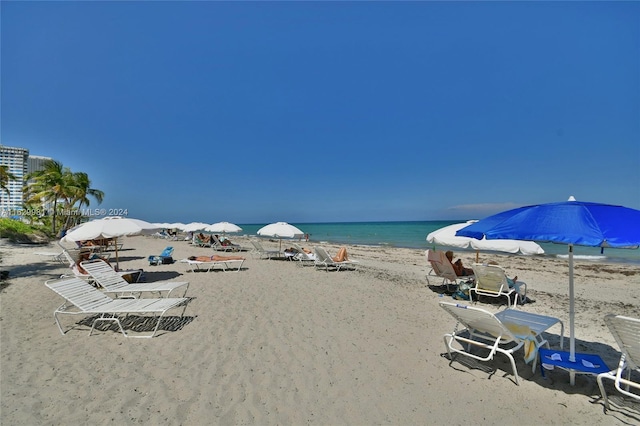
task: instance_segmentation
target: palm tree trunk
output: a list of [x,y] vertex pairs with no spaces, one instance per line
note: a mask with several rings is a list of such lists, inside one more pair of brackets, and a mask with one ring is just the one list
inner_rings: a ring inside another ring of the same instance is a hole
[[54,205],[52,219],[52,232],[55,237],[56,233],[56,219],[57,203],[57,199],[58,198],[54,199]]

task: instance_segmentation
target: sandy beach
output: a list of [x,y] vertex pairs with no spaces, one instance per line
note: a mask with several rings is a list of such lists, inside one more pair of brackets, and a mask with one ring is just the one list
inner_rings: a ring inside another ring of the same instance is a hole
[[[212,249],[195,247],[186,242],[142,236],[124,238],[119,257],[121,268],[144,268],[146,281],[173,279],[191,282],[187,295],[193,298],[181,319],[175,311],[153,339],[128,339],[112,329],[101,329],[89,336],[89,327],[80,317],[66,316],[61,320],[73,330],[61,336],[52,315],[63,299],[44,286],[44,282],[69,272],[69,268],[34,253],[59,249],[56,244],[45,247],[19,246],[0,240],[1,269],[10,271],[10,279],[2,283],[0,294],[1,367],[0,423],[4,425],[78,424],[263,425],[325,425],[496,424],[640,424],[640,405],[621,399],[610,383],[606,383],[614,404],[606,414],[594,376],[577,376],[575,386],[569,386],[569,374],[558,369],[548,372],[546,379],[525,364],[521,352],[515,355],[522,384],[516,386],[508,360],[502,356],[483,364],[459,356],[451,363],[447,358],[442,334],[453,331],[456,321],[437,305],[441,300],[454,300],[428,286],[425,276],[429,269],[422,250],[356,246],[347,247],[351,258],[360,261],[357,271],[324,272],[289,261],[258,259],[249,253],[241,271],[188,272],[186,263],[150,266],[146,258],[173,244],[175,259],[212,254]],[[611,368],[617,365],[619,350],[603,321],[604,314],[615,313],[640,318],[639,266],[576,261],[576,351],[600,354]],[[528,295],[537,301],[517,309],[558,317],[569,331],[567,260],[520,256],[479,254],[482,261],[494,260],[528,285]],[[555,325],[546,336],[553,347],[558,348],[560,328]],[[505,308],[497,303],[477,303],[479,307],[495,312]],[[457,253],[468,266],[475,260],[472,253]],[[233,241],[249,247],[249,242],[240,236]],[[264,245],[275,249],[278,243],[266,241]],[[338,247],[326,245],[334,254]]]

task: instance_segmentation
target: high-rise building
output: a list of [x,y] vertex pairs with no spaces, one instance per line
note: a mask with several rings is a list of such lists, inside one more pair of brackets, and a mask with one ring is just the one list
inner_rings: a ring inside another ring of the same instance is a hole
[[44,163],[49,160],[53,159],[49,157],[37,156],[29,155],[27,165],[27,173],[31,173],[37,171],[44,170]]
[[7,193],[4,189],[0,190],[0,213],[2,216],[13,215],[12,211],[14,211],[22,208],[23,200],[23,188],[25,184],[25,176],[27,175],[29,150],[24,148],[11,147],[0,145],[0,165],[7,166],[7,171],[16,179],[10,179],[6,184]]
[[52,158],[46,157],[29,155],[29,150],[25,148],[11,147],[0,145],[0,165],[7,165],[7,171],[16,178],[8,181],[6,185],[8,193],[0,189],[0,216],[13,216],[18,210],[22,209],[23,203],[23,188],[27,184],[26,177],[28,173],[44,169],[44,162]]

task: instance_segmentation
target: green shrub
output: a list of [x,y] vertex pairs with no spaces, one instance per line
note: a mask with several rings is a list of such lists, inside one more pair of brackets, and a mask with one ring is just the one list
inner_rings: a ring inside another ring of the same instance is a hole
[[0,238],[7,238],[12,241],[23,242],[31,242],[42,241],[43,238],[51,238],[50,232],[45,227],[36,225],[29,225],[17,220],[5,218],[0,218]]

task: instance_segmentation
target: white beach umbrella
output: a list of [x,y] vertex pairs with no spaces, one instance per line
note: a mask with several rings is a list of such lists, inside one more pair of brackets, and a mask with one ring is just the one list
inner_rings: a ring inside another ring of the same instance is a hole
[[183,229],[180,227],[184,226],[184,224],[178,223],[158,222],[152,224],[155,225],[160,229]]
[[215,233],[223,233],[221,234],[229,233],[233,233],[242,231],[242,228],[232,223],[226,222],[218,222],[208,226],[204,231]]
[[190,223],[185,225],[183,229],[184,232],[191,232],[202,231],[206,229],[209,225],[210,224],[199,222],[192,222]]
[[[511,253],[520,253],[528,255],[539,254],[544,254],[544,251],[540,245],[532,241],[528,241],[508,239],[502,239],[488,240],[484,238],[480,240],[473,238],[460,236],[456,236],[457,231],[470,225],[476,222],[476,220],[471,220],[466,222],[449,225],[432,232],[427,235],[426,239],[429,243],[452,247],[465,248],[471,247],[475,250],[497,251]],[[476,260],[478,260],[478,253],[476,253]]]
[[116,216],[112,216],[83,223],[69,230],[66,234],[60,241],[63,242],[76,242],[104,238],[114,238],[116,243],[116,266],[118,266],[118,259],[117,238],[124,236],[146,234],[150,234],[160,229],[157,225],[142,220]]
[[272,223],[263,227],[257,231],[257,235],[266,236],[277,238],[280,240],[280,250],[282,238],[302,238],[305,233],[296,227],[285,222],[278,222],[276,223]]

